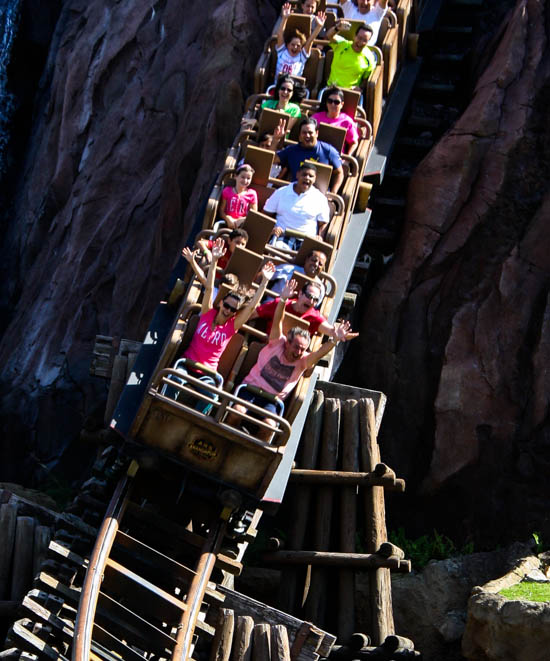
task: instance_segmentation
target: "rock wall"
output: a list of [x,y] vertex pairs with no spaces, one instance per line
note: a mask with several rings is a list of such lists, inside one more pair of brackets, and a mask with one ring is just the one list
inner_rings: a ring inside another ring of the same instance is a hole
[[253,68],[277,13],[269,1],[235,0],[172,0],[120,2],[69,0],[63,3],[35,104],[32,130],[21,169],[14,178],[14,190],[4,223],[2,276],[8,287],[1,302],[8,315],[0,356],[3,365],[0,455],[0,478],[27,482],[41,465],[54,466],[106,389],[103,383],[92,383],[87,374],[96,333],[141,339],[172,267],[219,168],[224,151],[235,135],[243,102],[251,90]]
[[[478,81],[472,101],[460,119],[418,167],[409,188],[406,225],[391,268],[379,282],[364,309],[361,333],[361,381],[388,393],[389,401],[382,431],[382,450],[385,460],[408,479],[409,490],[416,494],[411,509],[437,510],[441,527],[452,525],[483,542],[517,538],[542,527],[549,531],[547,498],[542,496],[550,459],[550,428],[548,414],[550,340],[549,331],[550,235],[547,228],[550,214],[550,132],[547,113],[550,102],[550,65],[546,3],[535,0],[519,0],[497,42],[491,43],[492,58]],[[437,499],[424,498],[438,492]]]

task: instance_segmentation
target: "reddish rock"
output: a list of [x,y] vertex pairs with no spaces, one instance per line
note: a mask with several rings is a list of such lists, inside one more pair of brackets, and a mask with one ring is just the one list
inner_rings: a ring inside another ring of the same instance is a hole
[[[548,520],[538,492],[545,478],[549,440],[548,401],[548,289],[550,281],[550,235],[548,229],[550,190],[548,107],[550,100],[550,72],[543,2],[520,1],[512,13],[490,63],[477,83],[473,99],[461,118],[417,168],[409,188],[406,224],[395,260],[366,305],[362,335],[364,381],[385,391],[390,397],[384,424],[386,460],[408,477],[423,475],[422,491],[431,493],[449,484],[472,497],[484,517],[519,514],[519,489],[527,489],[535,505],[524,526]],[[527,452],[535,464],[532,484],[519,487],[522,480],[515,462],[520,452]],[[508,503],[498,495],[501,489],[512,489],[514,503]]]
[[[4,335],[1,353],[4,387],[10,389],[3,403],[4,434],[0,445],[0,471],[4,479],[29,479],[28,467],[21,463],[25,450],[36,453],[32,462],[53,464],[80,427],[84,415],[94,406],[105,384],[90,381],[87,372],[96,333],[141,339],[176,259],[238,127],[243,101],[251,91],[254,66],[276,14],[269,2],[203,0],[152,2],[88,2],[72,0],[64,3],[51,46],[27,157],[4,237],[4,272],[9,275],[11,321]],[[33,448],[32,435],[39,435],[41,448]]]

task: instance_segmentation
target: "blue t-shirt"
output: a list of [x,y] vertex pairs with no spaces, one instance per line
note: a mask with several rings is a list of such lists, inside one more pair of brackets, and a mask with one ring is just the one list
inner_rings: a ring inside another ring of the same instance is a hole
[[277,153],[282,167],[286,167],[290,170],[291,176],[291,181],[295,180],[297,171],[303,162],[307,160],[315,161],[324,164],[330,164],[335,169],[341,167],[342,163],[338,152],[332,145],[319,140],[314,148],[306,148],[299,144],[286,147]]

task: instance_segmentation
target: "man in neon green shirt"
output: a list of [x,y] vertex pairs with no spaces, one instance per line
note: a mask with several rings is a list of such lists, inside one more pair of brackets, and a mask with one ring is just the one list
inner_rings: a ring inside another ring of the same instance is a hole
[[332,41],[330,45],[334,52],[330,73],[327,84],[345,88],[359,87],[362,81],[367,79],[376,66],[376,61],[373,52],[368,48],[367,44],[373,33],[372,29],[366,24],[359,27],[352,42],[336,35],[338,31],[347,27],[349,23],[339,19],[327,33],[327,37]]

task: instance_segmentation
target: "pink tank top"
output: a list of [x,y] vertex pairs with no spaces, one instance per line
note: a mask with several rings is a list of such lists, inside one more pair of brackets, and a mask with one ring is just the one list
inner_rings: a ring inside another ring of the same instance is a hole
[[216,308],[212,308],[204,314],[200,316],[196,329],[189,346],[182,356],[216,369],[217,369],[220,358],[231,339],[237,331],[234,326],[235,317],[230,318],[225,324],[215,326],[212,331],[212,325],[218,311]]

